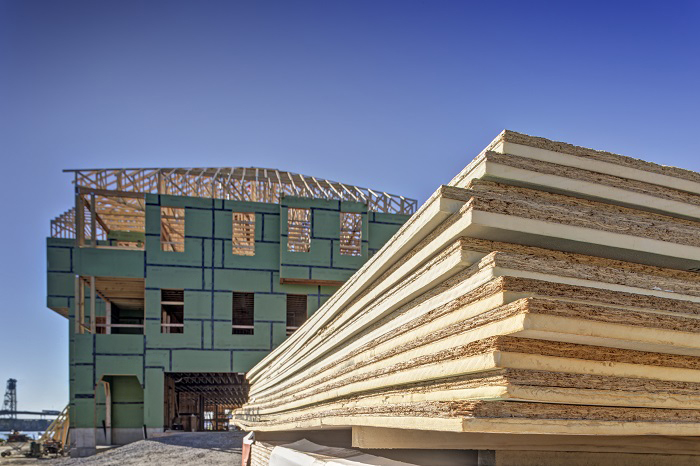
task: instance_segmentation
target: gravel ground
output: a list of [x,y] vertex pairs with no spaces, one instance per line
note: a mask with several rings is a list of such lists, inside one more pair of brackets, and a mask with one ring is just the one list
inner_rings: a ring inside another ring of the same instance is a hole
[[47,466],[71,466],[75,465],[100,466],[146,465],[161,466],[206,464],[208,466],[217,465],[238,466],[241,461],[241,445],[244,432],[234,431],[232,432],[211,433],[207,432],[175,434],[163,437],[140,441],[106,451],[86,458],[30,459],[18,456],[14,456],[0,460],[0,464],[9,466],[14,465],[43,464]]

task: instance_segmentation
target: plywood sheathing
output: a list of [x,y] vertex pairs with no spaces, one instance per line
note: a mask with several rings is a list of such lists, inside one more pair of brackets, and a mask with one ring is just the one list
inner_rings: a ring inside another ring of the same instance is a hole
[[[481,155],[490,151],[496,151],[505,144],[513,144],[560,154],[573,156],[579,159],[584,163],[588,161],[596,161],[645,172],[651,175],[656,174],[693,182],[700,183],[700,173],[677,167],[665,166],[639,159],[610,152],[587,148],[563,142],[550,140],[542,137],[532,136],[508,130],[504,130],[485,148]],[[454,184],[468,169],[465,169],[456,176],[450,184]],[[656,184],[664,185],[665,179],[659,179]],[[475,161],[479,160],[478,156]]]
[[[359,369],[368,364],[382,360],[407,350],[454,335],[460,334],[483,325],[528,312],[541,313],[560,311],[560,306],[564,306],[568,303],[556,302],[543,302],[527,299],[486,312],[467,321],[461,320],[442,328],[433,325],[427,326],[432,322],[437,322],[447,310],[443,307],[435,312],[428,313],[386,334],[367,339],[367,343],[360,347],[355,347],[342,358],[332,361],[328,361],[313,372],[305,371],[299,379],[291,380],[287,385],[283,384],[275,386],[274,396],[279,397],[287,386],[298,388],[301,381],[318,383],[329,380],[333,380],[343,374]],[[396,342],[397,337],[421,326],[427,327],[421,333],[422,337],[416,337],[412,334],[412,339],[403,346]],[[605,314],[612,312],[620,315],[623,311],[615,311],[597,307],[589,307]],[[370,355],[369,359],[363,361],[360,356],[364,354]],[[327,374],[323,377],[318,379],[313,378],[323,373]],[[256,395],[258,400],[263,393],[258,391]],[[338,372],[330,372],[339,367],[343,368]],[[627,326],[620,331],[630,331]],[[573,308],[578,308],[579,304],[573,304]],[[388,348],[383,352],[378,348]],[[682,331],[687,332],[687,328]]]
[[[610,435],[621,432],[633,435],[700,435],[700,342],[700,282],[698,274],[689,270],[699,259],[700,175],[610,154],[504,132],[448,186],[440,187],[383,249],[348,281],[309,322],[248,374],[252,383],[249,403],[235,415],[241,427],[270,431],[300,428],[374,427],[466,432]],[[569,191],[560,185],[567,178],[579,183]],[[543,177],[525,181],[522,173],[540,173]],[[495,172],[494,165],[520,170]],[[647,208],[633,198],[653,200]]]
[[[454,334],[463,331],[468,328],[463,325],[465,324],[459,323],[460,324],[454,325],[441,333],[441,332],[431,334],[432,339],[436,340],[450,333]],[[357,359],[357,354],[362,352],[357,349],[353,351],[353,365],[347,367],[351,367],[354,371],[357,369],[362,366],[358,364]],[[274,396],[279,397],[282,395],[284,387],[278,386],[275,387]],[[394,348],[387,356],[397,353],[405,348]],[[312,374],[304,373],[303,378],[308,381],[309,380],[313,380],[313,378],[310,378]],[[411,346],[417,346],[422,343],[426,343],[423,341],[417,341],[415,339]],[[510,314],[513,314],[515,309],[522,312],[522,309],[518,309],[514,306],[511,306]],[[523,300],[517,305],[522,305],[522,303],[526,301],[528,304],[532,303],[532,300]],[[480,320],[476,319],[475,321],[471,322],[471,325],[478,325]],[[334,379],[339,375],[335,374],[326,378]],[[375,344],[381,341],[377,339],[372,339],[372,342]],[[497,314],[496,312],[492,312],[487,318]],[[604,308],[600,309],[596,309],[604,312],[608,310]],[[326,388],[320,388],[319,391],[324,391]],[[435,315],[431,315],[432,319],[431,320],[435,319]],[[576,306],[579,304],[568,303]],[[588,307],[587,310],[591,310],[592,307]],[[297,387],[296,382],[294,382],[294,386]],[[586,305],[583,305],[583,308],[586,309]],[[461,281],[457,280],[458,283],[462,283]],[[455,304],[454,300],[451,304]],[[696,323],[695,321],[690,323]]]
[[[504,336],[495,336],[461,345],[424,352],[416,351],[411,359],[403,359],[386,355],[378,360],[371,360],[363,364],[357,364],[357,370],[346,370],[304,386],[287,387],[272,397],[257,397],[249,406],[258,409],[266,406],[265,401],[279,404],[309,404],[369,390],[398,386],[407,383],[407,379],[416,380],[428,380],[503,367],[525,367],[533,365],[532,358],[524,356],[534,354],[545,357],[538,359],[552,367],[570,364],[574,372],[605,375],[626,374],[632,377],[691,382],[700,379],[700,359],[696,357],[673,355],[581,345]],[[410,354],[410,349],[401,348],[405,352]],[[660,366],[662,370],[646,366]]]
[[553,175],[571,180],[583,181],[653,197],[657,199],[662,199],[700,207],[700,195],[658,185],[627,179],[617,176],[571,167],[563,166],[558,164],[511,155],[502,154],[494,152],[487,152],[484,157],[485,161],[542,174]]
[[[424,310],[421,316],[423,323],[435,319],[445,312],[449,312],[466,304],[485,297],[484,292],[488,292],[489,286],[478,289],[471,294],[463,297],[456,293],[455,288],[467,286],[466,292],[470,292],[469,284],[466,279],[487,268],[493,269],[498,265],[502,266],[514,264],[507,262],[502,263],[498,261],[509,256],[496,251],[487,256],[478,263],[444,282],[401,307],[396,309],[393,314],[388,315],[367,327],[359,333],[355,330],[355,339],[372,331],[375,327],[384,328],[384,324],[394,319],[396,315],[404,313],[422,303],[448,290],[453,291],[443,299],[444,303],[439,309],[431,311]],[[672,301],[667,303],[663,300],[656,300],[652,297],[628,294],[617,299],[627,307],[633,306],[636,302],[641,303],[643,308],[648,308],[647,302],[659,302],[658,310],[652,308],[655,312],[667,311],[697,314],[700,309],[700,305],[696,304],[680,303]],[[634,284],[652,289],[660,283],[667,285],[666,290],[673,289],[671,283],[663,283],[663,269],[632,264],[630,269],[637,273],[627,272],[635,277]],[[554,266],[547,267],[546,256],[542,256],[539,262],[531,256],[535,266],[540,270],[559,271],[571,275],[576,275],[576,263],[572,262],[553,261]],[[373,301],[371,308],[395,304],[390,295],[385,295],[382,299]],[[385,337],[374,332],[368,340],[373,344],[384,341]],[[608,294],[599,299],[605,303],[615,300],[615,294]],[[516,247],[522,251],[546,253],[546,251],[530,248]],[[543,287],[547,289],[548,285],[538,283],[536,287],[529,291],[536,293]],[[686,272],[668,271],[667,275],[690,275]],[[603,260],[597,261],[608,266],[622,263]],[[579,263],[585,263],[587,259],[582,256],[576,256],[568,255],[577,259]],[[655,272],[655,275],[645,277],[641,272],[646,271]],[[677,299],[682,299],[683,295],[679,293],[675,294],[666,293]],[[372,315],[366,308],[363,318],[367,319]],[[430,264],[434,264],[446,256],[440,255]],[[289,364],[286,368],[288,376],[294,368]],[[452,247],[445,250],[455,255],[456,248]],[[308,346],[305,356],[310,356],[312,347]],[[595,267],[586,264],[587,269],[595,271]],[[328,364],[330,359],[326,358],[323,363]],[[466,242],[459,242],[460,247],[464,246]],[[602,272],[598,278],[605,278]],[[561,259],[562,254],[554,254]],[[404,327],[403,332],[412,327]],[[624,269],[618,272],[624,275]],[[503,250],[507,245],[500,245]],[[405,284],[414,280],[406,280]],[[477,242],[483,246],[484,242]],[[593,281],[590,285],[597,285]],[[598,282],[597,286],[604,286]],[[323,338],[320,333],[318,339]],[[615,274],[609,274],[614,278]],[[358,350],[355,346],[354,352]]]
[[[577,277],[585,277],[622,283],[625,276],[629,277],[628,283],[648,289],[650,294],[658,294],[672,296],[676,299],[682,299],[685,293],[698,294],[697,286],[689,286],[681,278],[691,276],[693,273],[658,268],[635,264],[629,264],[619,269],[625,263],[558,252],[505,244],[463,239],[457,244],[449,247],[425,266],[425,270],[430,269],[452,255],[458,254],[460,249],[475,252],[484,252],[491,247],[529,252],[531,255],[509,255],[498,251],[486,256],[479,264],[442,283],[428,294],[423,294],[417,299],[424,300],[443,289],[464,284],[465,279],[486,266],[517,267],[516,261],[525,264],[531,264],[529,268]],[[689,306],[685,303],[672,303],[661,305],[658,309],[676,312],[685,312],[697,314],[700,309],[696,306]],[[650,296],[625,296],[620,299],[626,307],[633,305],[635,301],[659,301]],[[327,327],[316,334],[315,342],[325,340],[324,334],[329,333],[337,337],[335,333],[329,330],[339,319],[327,323]],[[386,294],[371,303],[375,307],[382,303],[396,304],[392,295]],[[312,346],[306,345],[304,355],[311,357]],[[660,286],[675,293],[664,291],[654,290]],[[407,279],[402,286],[412,282],[416,279]],[[600,300],[605,303],[611,298],[607,296]],[[291,366],[286,364],[285,371],[291,370]],[[366,320],[368,316],[365,311],[362,317]],[[590,282],[589,286],[596,286],[596,282]]]
[[471,203],[473,209],[506,215],[577,226],[597,230],[643,237],[692,246],[700,246],[700,239],[697,235],[697,224],[691,221],[588,200],[581,199],[488,181],[475,180],[469,189],[473,196]]

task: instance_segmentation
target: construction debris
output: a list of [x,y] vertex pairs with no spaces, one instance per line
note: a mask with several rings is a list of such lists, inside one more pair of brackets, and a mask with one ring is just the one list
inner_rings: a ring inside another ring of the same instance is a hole
[[[244,429],[270,433],[306,429],[351,429],[355,448],[440,448],[506,451],[581,451],[618,454],[655,453],[659,465],[669,456],[692,465],[700,453],[700,214],[700,173],[504,131],[447,186],[441,186],[407,223],[295,333],[249,372],[250,401],[236,413],[236,423]],[[423,440],[435,433],[456,433],[432,443],[416,441],[410,432],[419,432]]]

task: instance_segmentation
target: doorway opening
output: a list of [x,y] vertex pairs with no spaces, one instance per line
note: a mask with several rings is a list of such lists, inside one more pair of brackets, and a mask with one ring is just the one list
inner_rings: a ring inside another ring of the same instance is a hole
[[166,373],[164,387],[164,427],[167,429],[189,431],[224,431],[229,430],[229,424],[233,411],[241,406],[247,401],[248,393],[248,384],[243,373],[191,373]]

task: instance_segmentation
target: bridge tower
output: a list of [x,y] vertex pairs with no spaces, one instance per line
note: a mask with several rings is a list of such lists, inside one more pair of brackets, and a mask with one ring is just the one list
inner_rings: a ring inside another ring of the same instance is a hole
[[11,419],[17,419],[17,397],[16,390],[17,380],[10,378],[7,382],[5,396],[4,394],[3,411],[7,410],[10,412],[8,416]]

